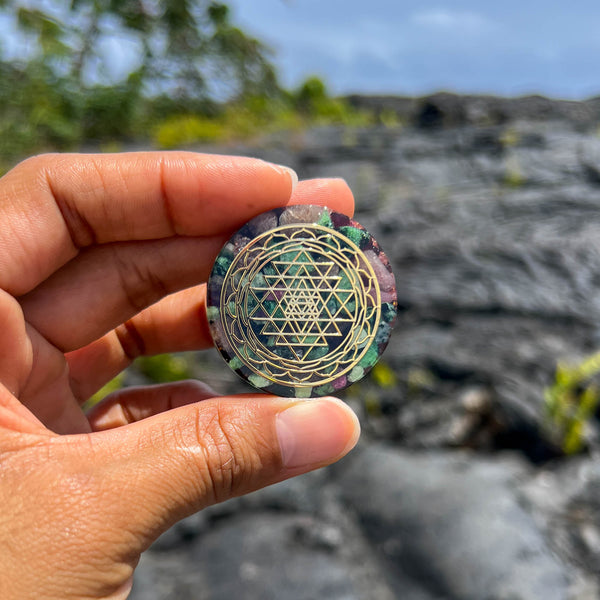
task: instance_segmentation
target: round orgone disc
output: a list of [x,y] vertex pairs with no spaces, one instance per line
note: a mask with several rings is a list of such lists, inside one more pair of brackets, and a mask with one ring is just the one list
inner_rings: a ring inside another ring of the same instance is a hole
[[360,225],[348,217],[320,206],[296,205],[263,213],[247,223],[226,244],[216,260],[208,283],[207,312],[210,328],[215,344],[231,368],[257,388],[280,396],[306,398],[327,395],[343,389],[362,378],[376,363],[387,344],[396,315],[397,303],[395,282],[388,259],[372,236]]

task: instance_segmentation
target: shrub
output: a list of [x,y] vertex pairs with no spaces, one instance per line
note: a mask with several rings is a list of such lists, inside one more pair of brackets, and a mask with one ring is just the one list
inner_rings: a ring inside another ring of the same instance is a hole
[[219,121],[200,116],[192,115],[176,115],[168,118],[164,121],[156,128],[155,139],[157,146],[163,149],[170,149],[183,146],[188,146],[195,143],[202,142],[214,142],[220,140],[224,137],[224,127]]
[[559,445],[565,454],[573,454],[581,451],[585,445],[585,432],[587,423],[593,416],[599,404],[600,398],[600,391],[596,383],[590,381],[594,375],[600,373],[600,351],[576,365],[557,364],[554,383],[544,391],[547,425],[551,438]]

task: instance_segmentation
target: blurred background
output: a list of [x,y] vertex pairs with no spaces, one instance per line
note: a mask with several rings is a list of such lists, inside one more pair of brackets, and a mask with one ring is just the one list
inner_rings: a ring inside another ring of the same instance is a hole
[[[432,600],[591,600],[600,598],[600,327],[600,76],[600,5],[585,0],[569,5],[532,0],[485,3],[468,0],[409,3],[389,0],[260,0],[219,3],[200,0],[0,0],[0,173],[30,154],[46,151],[113,151],[178,148],[256,156],[294,167],[301,177],[342,176],[356,193],[357,218],[378,239],[392,261],[398,284],[399,320],[388,349],[369,377],[346,390],[344,398],[362,418],[361,446],[339,464],[201,512],[169,530],[143,557],[136,576],[133,599]],[[222,393],[248,391],[214,351],[142,358],[92,398],[92,403],[123,385],[198,377]]]

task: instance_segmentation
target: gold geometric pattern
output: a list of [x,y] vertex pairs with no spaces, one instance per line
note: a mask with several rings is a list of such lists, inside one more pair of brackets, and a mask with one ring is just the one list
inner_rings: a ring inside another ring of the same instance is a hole
[[[250,293],[256,301],[256,305],[248,315],[257,322],[264,322],[260,335],[274,338],[274,345],[288,347],[297,360],[306,362],[310,357],[313,350],[318,347],[329,347],[329,338],[343,336],[338,325],[343,322],[354,322],[353,316],[348,309],[348,304],[351,299],[355,299],[354,291],[342,283],[343,278],[338,274],[333,261],[316,262],[305,250],[301,250],[288,260],[274,260],[270,263],[275,273],[264,275],[265,286],[250,286]],[[275,299],[275,306],[269,307],[268,303],[272,302],[271,298]]]
[[351,370],[368,349],[376,333],[380,315],[380,291],[373,269],[360,249],[350,240],[333,229],[317,225],[289,225],[268,231],[251,241],[234,259],[225,277],[221,291],[221,320],[234,353],[255,374],[269,381],[286,386],[315,386],[330,382]]

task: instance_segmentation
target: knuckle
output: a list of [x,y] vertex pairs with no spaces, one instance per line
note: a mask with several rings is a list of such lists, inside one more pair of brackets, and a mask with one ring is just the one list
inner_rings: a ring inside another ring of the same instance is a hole
[[137,260],[126,252],[122,253],[119,247],[113,247],[113,261],[118,274],[121,287],[129,305],[133,308],[136,314],[157,300],[169,294],[171,291],[157,272],[155,266],[144,260]]
[[257,447],[247,430],[240,421],[234,419],[224,411],[220,401],[210,402],[210,407],[199,406],[197,410],[195,434],[196,442],[202,450],[203,459],[202,478],[207,492],[212,502],[217,503],[244,492],[251,486],[250,483],[262,469],[262,460]]
[[45,193],[49,191],[54,196],[52,182],[55,173],[60,173],[64,172],[64,155],[57,153],[43,153],[28,157],[20,162],[13,168],[12,173],[26,181],[30,192],[38,192]]
[[134,320],[130,319],[115,329],[115,334],[125,356],[131,361],[138,357],[146,354],[146,344],[143,336],[139,331]]
[[35,172],[38,172],[50,167],[58,158],[60,155],[56,153],[40,153],[26,158],[19,163],[15,168],[20,169],[29,169]]
[[[49,186],[49,175],[52,171],[56,162],[59,160],[58,155],[48,153],[35,155],[26,158],[17,164],[9,173],[9,175],[15,177],[17,181],[26,182],[25,184],[29,193],[45,192]],[[22,183],[19,187],[23,187]]]

